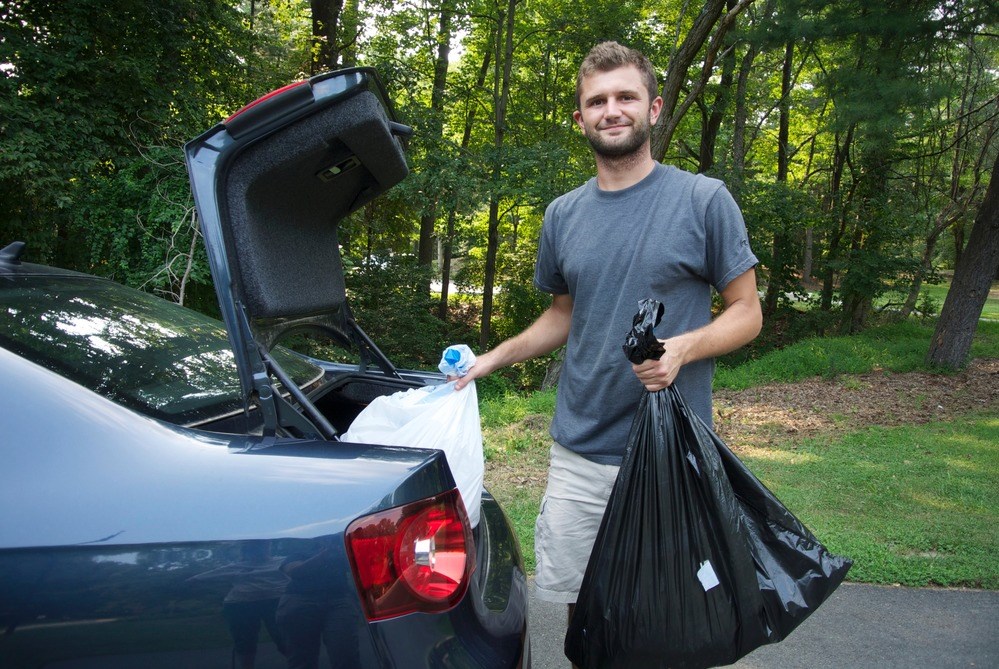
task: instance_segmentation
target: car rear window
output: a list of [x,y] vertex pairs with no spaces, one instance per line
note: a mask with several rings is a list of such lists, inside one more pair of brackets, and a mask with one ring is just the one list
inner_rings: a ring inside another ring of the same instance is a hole
[[[32,275],[0,280],[0,345],[117,402],[147,414],[176,424],[195,425],[243,411],[238,374],[224,326],[217,320],[152,295],[105,280],[82,276],[42,276]],[[322,370],[280,347],[273,353],[290,377],[303,387],[322,378]]]

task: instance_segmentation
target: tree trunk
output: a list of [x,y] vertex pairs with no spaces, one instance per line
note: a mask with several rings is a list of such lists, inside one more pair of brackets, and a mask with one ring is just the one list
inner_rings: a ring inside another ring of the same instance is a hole
[[964,214],[964,208],[960,208],[960,212],[954,212],[948,207],[938,215],[936,223],[928,235],[925,244],[920,264],[900,313],[902,319],[908,318],[915,308],[924,278],[932,271],[932,263],[936,245],[940,235]]
[[[921,262],[913,281],[901,311],[901,318],[907,318],[914,311],[924,279],[931,272],[934,253],[940,236],[947,229],[963,218],[965,214],[973,205],[981,189],[981,169],[986,160],[990,142],[984,142],[979,150],[974,169],[974,182],[971,188],[962,187],[962,177],[966,170],[966,161],[971,154],[970,135],[967,131],[967,112],[976,87],[972,83],[975,66],[974,59],[969,58],[967,63],[963,80],[960,104],[957,110],[957,123],[954,131],[950,170],[949,201],[937,215],[934,224],[928,233]],[[973,50],[973,38],[968,38],[967,45],[969,50]]]
[[746,135],[746,129],[748,114],[747,94],[749,78],[758,50],[755,44],[751,44],[742,58],[737,84],[736,97],[736,106],[733,120],[732,163],[733,174],[737,182],[735,185],[740,188],[745,179]]
[[343,8],[343,0],[310,0],[312,15],[313,52],[310,71],[314,74],[336,69],[339,61],[339,38],[340,18]]
[[503,163],[502,150],[505,137],[507,104],[509,99],[514,47],[513,38],[515,12],[517,0],[508,0],[506,12],[505,39],[501,52],[499,40],[504,37],[504,31],[500,31],[497,36],[497,60],[496,67],[497,79],[494,86],[495,122],[494,147],[496,154],[492,175],[492,192],[490,197],[486,260],[483,293],[483,302],[479,345],[481,351],[487,349],[491,333],[491,322],[499,240],[499,213],[500,199],[499,186],[503,171]]
[[813,270],[814,228],[810,226],[805,229],[805,234],[802,265],[802,280],[805,284],[810,286]]
[[[449,7],[445,6],[440,9],[437,37],[437,48],[429,118],[432,126],[428,129],[428,145],[438,144],[443,135],[443,126],[442,117],[446,87],[450,48],[452,13]],[[421,216],[418,249],[418,260],[421,265],[430,266],[433,259],[434,245],[433,241],[437,212],[438,193],[425,193],[431,200],[426,206]]]
[[[729,45],[726,50],[722,65],[722,72],[719,86],[709,113],[707,113],[702,126],[701,138],[699,150],[699,173],[707,173],[715,163],[715,149],[718,132],[725,117],[731,90],[734,81],[735,61],[735,46]],[[729,0],[729,10],[735,5],[734,0]]]
[[[740,63],[736,87],[735,109],[732,124],[732,170],[734,183],[729,185],[736,191],[740,190],[745,180],[745,164],[747,152],[747,140],[746,136],[747,120],[749,116],[749,103],[747,99],[748,86],[754,63],[760,52],[760,43],[756,40],[750,40]],[[766,0],[757,18],[752,21],[764,24],[771,21],[773,17],[775,4],[774,0]]]
[[357,42],[361,28],[360,23],[358,0],[341,0],[342,6],[339,18],[338,37],[339,43],[336,47],[338,59],[338,68],[355,67],[358,63],[358,55]]
[[[782,81],[781,98],[779,102],[778,159],[776,181],[786,185],[788,179],[789,165],[789,148],[790,102],[793,65],[794,43],[789,40],[785,45],[785,52],[782,70]],[[787,247],[785,231],[779,230],[774,232],[772,259],[763,307],[764,317],[773,315],[776,311],[780,294],[783,290],[784,278],[788,262],[784,255]]]
[[[655,160],[662,161],[672,135],[690,104],[679,106],[679,96],[687,81],[688,71],[690,67],[700,53],[703,46],[708,41],[726,6],[728,0],[707,0],[684,39],[671,58],[667,67],[666,78],[661,93],[664,103],[659,120],[652,130],[652,155]],[[730,27],[736,15],[753,0],[741,0],[736,7],[725,16],[732,19],[723,24],[725,32]],[[709,76],[714,57],[720,47],[721,34],[716,34],[716,45],[714,53],[709,52],[705,58],[705,65],[702,71],[707,70]]]
[[851,126],[841,146],[837,140],[834,155],[830,189],[827,196],[826,209],[830,212],[837,212],[838,225],[830,239],[827,250],[828,257],[824,273],[820,307],[824,311],[830,311],[837,273],[830,260],[836,259],[840,252],[840,244],[846,229],[846,225],[842,208],[842,185],[843,175],[852,146],[855,126]]
[[[441,263],[442,284],[441,297],[438,308],[438,316],[442,321],[447,317],[453,246],[456,216],[456,212],[453,207],[448,213],[447,231],[444,243],[443,257]],[[466,151],[470,143],[476,109],[476,105],[470,105],[466,116],[461,146],[462,153]],[[488,75],[491,57],[491,52],[487,48],[477,79],[477,88],[482,88]]]
[[993,279],[999,269],[999,156],[996,157],[985,197],[976,217],[967,245],[955,270],[954,277],[934,333],[926,359],[927,364],[959,369],[967,363],[973,337]]

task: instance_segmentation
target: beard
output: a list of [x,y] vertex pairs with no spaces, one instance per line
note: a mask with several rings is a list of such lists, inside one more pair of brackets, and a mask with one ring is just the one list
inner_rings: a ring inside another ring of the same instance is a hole
[[609,140],[601,136],[598,130],[585,130],[584,133],[593,151],[601,157],[617,159],[631,156],[638,152],[651,137],[651,125],[648,118],[639,118],[631,125],[631,133],[623,137],[613,138]]

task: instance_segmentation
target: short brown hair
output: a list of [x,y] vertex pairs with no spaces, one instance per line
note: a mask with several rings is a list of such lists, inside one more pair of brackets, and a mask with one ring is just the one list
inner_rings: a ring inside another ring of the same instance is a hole
[[594,46],[581,63],[577,77],[576,86],[576,104],[579,109],[581,102],[581,92],[582,82],[585,77],[598,72],[607,72],[624,66],[633,65],[638,69],[648,90],[650,102],[658,96],[658,83],[655,71],[649,59],[639,51],[622,45],[615,41],[605,41]]

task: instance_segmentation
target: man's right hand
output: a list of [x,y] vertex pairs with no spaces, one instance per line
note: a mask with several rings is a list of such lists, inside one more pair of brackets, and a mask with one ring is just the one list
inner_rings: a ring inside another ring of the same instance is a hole
[[467,375],[458,379],[454,389],[461,390],[472,380],[484,377],[497,369],[552,352],[567,342],[571,321],[573,302],[568,294],[553,295],[552,303],[532,325],[515,337],[507,340],[495,348],[477,357],[474,365],[470,367]]
[[482,377],[487,376],[490,371],[483,362],[484,358],[488,364],[488,354],[484,354],[477,358],[475,363],[469,369],[466,375],[462,377],[456,377],[448,376],[448,381],[456,380],[455,386],[455,390],[461,390],[473,380]]

